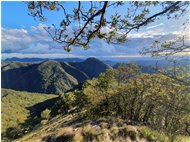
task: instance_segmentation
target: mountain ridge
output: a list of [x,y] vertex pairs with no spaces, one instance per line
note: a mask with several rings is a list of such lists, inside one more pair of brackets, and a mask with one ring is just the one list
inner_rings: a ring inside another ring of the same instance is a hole
[[11,89],[13,89],[19,91],[25,91],[43,93],[49,93],[60,94],[69,90],[73,88],[84,81],[93,77],[96,77],[101,73],[105,71],[110,68],[109,66],[105,64],[101,61],[97,59],[88,59],[80,63],[78,62],[76,63],[72,62],[60,62],[53,60],[49,60],[38,63],[30,64],[32,63],[26,63],[12,62],[2,66],[2,88]]
[[[98,77],[99,73],[99,72],[103,72],[108,69],[111,68],[110,66],[99,60],[96,58],[92,57],[90,58],[89,58],[82,62],[74,63],[75,62],[70,63],[71,65],[87,74],[90,77],[88,78]],[[86,68],[87,67],[89,68]]]

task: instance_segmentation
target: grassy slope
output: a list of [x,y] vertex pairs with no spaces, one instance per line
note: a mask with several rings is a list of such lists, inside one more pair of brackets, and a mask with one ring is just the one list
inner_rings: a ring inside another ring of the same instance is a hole
[[1,101],[2,108],[1,112],[2,118],[2,132],[3,132],[9,127],[14,127],[18,125],[18,123],[23,123],[27,118],[30,114],[30,111],[26,108],[36,104],[44,101],[49,99],[57,97],[56,95],[47,95],[36,93],[32,93],[16,91],[8,89],[2,89],[1,92],[3,97],[2,98],[2,103]]
[[62,116],[56,117],[53,119],[47,124],[38,128],[38,129],[31,132],[32,133],[27,134],[21,138],[20,138],[14,141],[17,142],[41,142],[42,138],[46,136],[51,135],[54,131],[55,130],[61,127],[61,126],[65,126],[66,124],[67,123],[73,119],[71,115],[67,115],[63,117]]
[[[110,124],[110,128],[103,126],[103,127],[100,125],[105,124],[105,122],[109,120],[104,118],[95,121],[80,119],[81,114],[73,114],[75,115],[70,115],[58,116],[49,121],[48,124],[42,126],[37,128],[37,129],[14,141],[15,142],[40,142],[51,137],[52,138],[61,137],[63,141],[65,136],[69,136],[74,135],[75,140],[73,141],[72,139],[72,142],[83,142],[84,138],[83,140],[79,140],[80,136],[78,135],[79,133],[83,135],[82,137],[85,138],[85,133],[86,135],[90,134],[94,136],[99,138],[100,141],[105,142],[133,142],[134,134],[136,138],[135,142],[165,142],[169,142],[169,138],[164,134],[153,130],[147,127],[143,126],[134,126],[122,124],[120,120],[115,120],[114,124]],[[175,140],[174,142],[188,142],[190,141],[190,137],[178,136]],[[120,133],[122,132],[125,135],[127,135],[127,137],[121,137]],[[94,125],[95,126],[100,126],[100,129],[95,129]],[[113,135],[115,140],[110,140],[109,136],[110,137],[113,137]],[[116,124],[117,126],[113,125]]]

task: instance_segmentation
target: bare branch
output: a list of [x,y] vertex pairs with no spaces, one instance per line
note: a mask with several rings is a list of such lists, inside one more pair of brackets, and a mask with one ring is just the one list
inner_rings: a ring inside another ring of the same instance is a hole
[[[72,41],[73,42],[69,42],[71,43],[67,45],[68,47],[72,45],[81,34],[84,30],[88,24],[92,19],[100,14],[104,15],[106,7],[107,7],[108,2],[105,2],[104,5],[101,10],[100,10],[90,17],[86,23],[85,23],[83,27],[80,31],[75,37]],[[99,29],[98,27],[96,31],[97,31],[101,28],[99,26]],[[101,21],[103,17],[102,15],[100,22]]]

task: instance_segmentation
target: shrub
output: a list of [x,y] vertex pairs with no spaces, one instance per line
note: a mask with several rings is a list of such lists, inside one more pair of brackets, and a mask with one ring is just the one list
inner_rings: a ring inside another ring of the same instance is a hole
[[70,136],[74,134],[73,128],[71,127],[66,127],[62,128],[59,128],[57,131],[57,135],[56,136],[58,137],[63,135],[66,136]]
[[82,132],[83,135],[85,139],[85,140],[89,141],[87,140],[92,141],[93,137],[96,135],[96,131],[95,128],[92,127],[92,125],[88,124],[87,125],[83,127]]
[[119,132],[119,128],[115,125],[113,125],[110,129],[111,133],[116,134]]
[[117,137],[119,130],[119,128],[115,125],[114,125],[110,128],[111,138],[113,140]]
[[41,116],[42,119],[48,120],[50,117],[50,112],[52,112],[48,109],[44,109],[46,110],[42,111]]
[[41,120],[41,124],[44,125],[48,123],[48,120]]
[[134,140],[133,141],[137,139],[137,137],[138,133],[137,128],[136,128],[133,126],[127,125],[126,127],[125,125],[126,132],[127,130],[127,135],[132,139],[130,140]]
[[66,128],[61,128],[57,130],[56,135],[56,141],[59,142],[65,142],[72,141],[74,134],[73,128],[71,127],[64,127]]
[[109,124],[105,122],[102,122],[99,124],[102,129],[106,129],[105,128],[107,129],[109,126]]
[[190,137],[188,136],[177,136],[174,141],[175,142],[190,142]]
[[75,136],[73,138],[73,142],[83,142],[83,137],[81,133],[79,133],[75,134]]
[[6,132],[6,136],[7,138],[12,140],[18,138],[22,135],[22,130],[19,128],[14,127],[10,127],[8,128],[7,128]]
[[140,130],[141,136],[142,137],[146,138],[148,141],[158,141],[169,142],[169,139],[165,134],[157,132],[158,131],[151,130],[151,129],[146,127],[142,127]]
[[135,141],[137,138],[136,132],[131,130],[130,129],[127,133],[127,134],[131,139],[131,140]]
[[110,138],[110,133],[108,129],[102,129],[100,133],[95,137],[95,141],[100,142],[110,142],[111,141]]
[[123,127],[121,126],[125,125],[124,121],[122,119],[118,118],[116,118],[116,122],[118,126]]

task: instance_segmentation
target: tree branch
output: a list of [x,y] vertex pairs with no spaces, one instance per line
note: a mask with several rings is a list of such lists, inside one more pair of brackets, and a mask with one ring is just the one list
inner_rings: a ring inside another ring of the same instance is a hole
[[147,18],[146,20],[139,24],[138,24],[135,26],[129,29],[129,32],[128,30],[127,34],[133,30],[134,29],[139,29],[140,27],[145,25],[149,23],[147,22],[149,22],[153,19],[168,12],[169,11],[179,4],[181,1],[178,1],[176,2],[169,7],[162,11],[156,14],[151,16],[152,17]]
[[83,27],[80,31],[75,37],[70,44],[67,45],[68,47],[73,44],[74,44],[74,43],[76,40],[82,33],[91,20],[94,20],[92,19],[100,14],[104,15],[102,14],[105,13],[105,10],[108,4],[107,0],[105,3],[104,1],[104,5],[101,10],[97,11],[94,15],[92,15],[84,25]]

